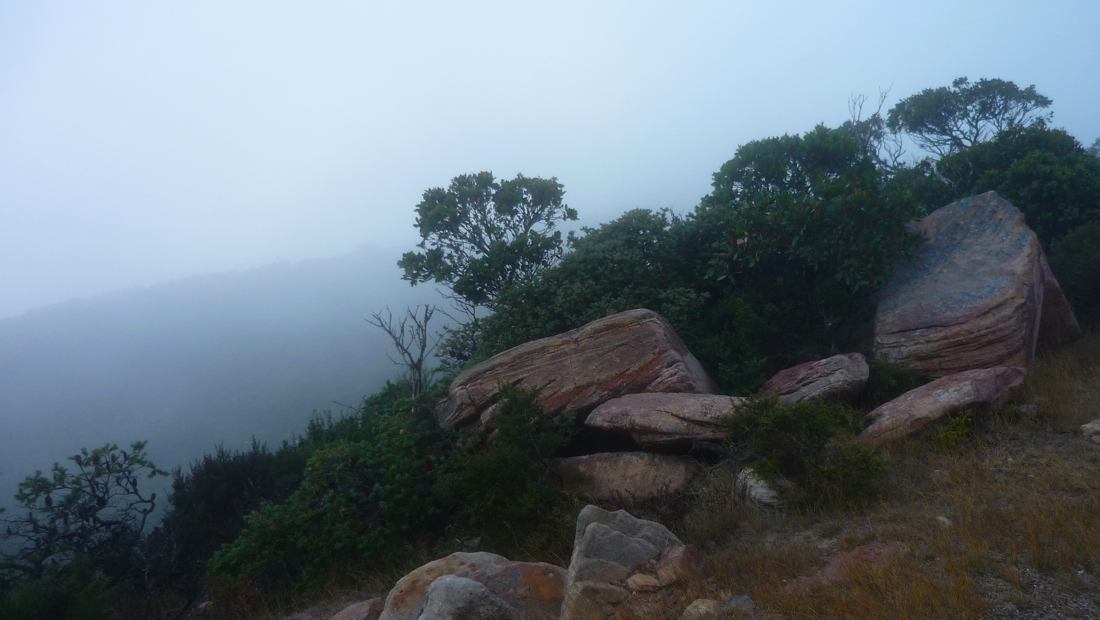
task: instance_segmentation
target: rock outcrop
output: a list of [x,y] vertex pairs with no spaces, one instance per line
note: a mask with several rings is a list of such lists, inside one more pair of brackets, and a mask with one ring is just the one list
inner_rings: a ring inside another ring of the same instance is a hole
[[1005,366],[1027,366],[1033,359],[1044,298],[1042,255],[1037,236],[1026,225],[1023,213],[992,191],[945,206],[910,225],[910,230],[922,235],[927,241],[916,249],[910,260],[899,263],[882,293],[875,320],[874,353],[877,360],[896,363],[928,377],[943,377],[967,370]]
[[637,309],[609,316],[563,334],[529,342],[501,353],[461,373],[452,383],[449,395],[436,412],[440,422],[454,426],[462,426],[492,415],[491,407],[499,401],[499,385],[516,385],[540,389],[541,404],[548,413],[567,411],[586,413],[601,403],[628,394],[645,392],[715,393],[716,386],[670,325],[656,313],[649,310]]
[[913,433],[939,419],[967,408],[978,407],[1000,410],[1019,397],[1023,389],[1025,371],[1018,367],[1000,367],[968,371],[941,378],[908,392],[867,414],[875,421],[859,435],[859,439],[876,444],[881,444]]
[[596,407],[586,419],[585,426],[628,435],[643,448],[689,446],[695,440],[721,440],[725,433],[720,427],[722,421],[733,415],[744,398],[706,394],[646,393],[628,395],[607,401]]
[[693,458],[645,452],[615,452],[557,459],[555,465],[566,487],[579,489],[583,494],[593,500],[635,502],[640,502],[679,495],[685,492],[692,480],[700,470],[700,466]]
[[560,618],[564,620],[578,620],[609,611],[612,605],[624,601],[631,593],[625,586],[627,579],[648,562],[658,559],[663,550],[683,545],[667,528],[660,524],[635,518],[624,510],[609,512],[589,504],[578,516],[572,555],[566,579],[565,595]]
[[387,596],[384,609],[379,620],[413,620],[431,585],[441,576],[450,575],[467,578],[480,583],[526,620],[556,620],[561,605],[566,572],[560,567],[543,563],[515,562],[491,553],[465,553],[459,552],[424,565],[400,579]]
[[512,607],[480,583],[470,579],[453,575],[445,575],[438,578],[430,585],[422,602],[413,615],[413,620],[525,620]]
[[856,398],[863,389],[869,377],[869,367],[863,355],[858,352],[834,356],[821,360],[804,363],[784,370],[773,376],[763,387],[763,393],[777,397],[778,401],[783,404],[792,404],[813,399],[832,400]]

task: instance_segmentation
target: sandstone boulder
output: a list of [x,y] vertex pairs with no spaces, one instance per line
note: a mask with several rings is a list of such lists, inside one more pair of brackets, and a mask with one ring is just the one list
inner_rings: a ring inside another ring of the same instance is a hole
[[424,565],[400,579],[387,596],[384,609],[379,620],[412,620],[433,582],[445,575],[454,575],[476,581],[500,598],[526,620],[551,620],[557,618],[562,599],[566,570],[550,564],[540,563],[515,562],[491,553],[465,553],[459,552]]
[[555,465],[566,487],[579,489],[586,496],[593,500],[640,502],[682,494],[700,470],[699,464],[691,458],[647,452],[615,452],[557,459]]
[[888,284],[884,287],[875,318],[874,352],[876,360],[897,363],[925,376],[941,377],[968,370],[1004,366],[1027,366],[1033,358],[1043,302],[1043,275],[1040,246],[1035,234],[1026,226],[1022,212],[992,191],[944,207],[910,225],[910,229],[927,239],[908,260],[898,263]]
[[1039,339],[1043,344],[1052,345],[1064,344],[1078,338],[1082,335],[1082,331],[1070,305],[1054,275],[1051,271],[1045,256],[1041,256],[1041,264],[1043,283],[1043,301],[1039,332]]
[[445,575],[438,578],[429,586],[422,602],[413,615],[413,620],[525,620],[515,610],[483,585],[473,580],[453,575]]
[[604,402],[593,410],[585,421],[585,426],[628,435],[643,448],[679,446],[689,446],[693,440],[721,440],[725,433],[720,427],[722,421],[733,415],[744,398],[706,394],[643,393],[627,395]]
[[623,586],[628,578],[649,561],[658,559],[662,550],[683,545],[668,529],[657,523],[636,518],[623,510],[610,512],[589,504],[578,516],[572,555],[566,581],[561,620],[578,620],[594,613],[606,613],[611,605],[626,599],[630,592]]
[[833,400],[854,398],[861,392],[869,377],[869,367],[863,355],[856,352],[805,363],[783,370],[775,375],[763,386],[763,393],[775,396],[781,404],[792,404],[813,399]]
[[563,334],[529,342],[499,354],[459,374],[452,383],[449,395],[437,411],[440,422],[456,426],[477,422],[499,399],[500,384],[539,388],[542,405],[547,412],[575,411],[584,414],[605,401],[631,393],[652,392],[715,393],[716,386],[668,323],[657,313],[642,308],[609,316]]
[[941,378],[908,392],[876,409],[869,414],[875,421],[858,436],[861,440],[876,444],[884,443],[913,433],[939,419],[967,408],[978,407],[1000,410],[1019,397],[1023,388],[1025,371],[1018,367],[1000,367],[968,371]]

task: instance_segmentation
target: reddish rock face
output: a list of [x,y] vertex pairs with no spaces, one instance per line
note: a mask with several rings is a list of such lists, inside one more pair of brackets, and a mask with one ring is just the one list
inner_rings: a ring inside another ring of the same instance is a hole
[[1043,302],[1043,278],[1041,251],[1036,235],[1026,226],[1023,214],[993,191],[946,206],[909,226],[927,239],[909,260],[898,264],[889,283],[884,287],[875,320],[874,350],[876,360],[898,363],[924,376],[941,377],[972,369],[1029,365],[1033,358]]
[[462,373],[454,380],[448,397],[437,411],[439,422],[456,426],[477,422],[484,415],[491,415],[490,407],[498,401],[500,384],[539,388],[542,405],[548,413],[571,411],[586,413],[603,402],[628,394],[646,392],[715,393],[716,386],[668,323],[654,311],[639,309],[612,315],[560,335],[529,342],[504,352]]
[[875,421],[859,435],[859,439],[876,444],[881,444],[916,432],[934,421],[967,408],[984,407],[994,410],[1001,410],[1022,393],[1025,375],[1025,371],[1018,367],[1000,367],[991,369],[973,370],[941,378],[905,394],[877,408],[869,414]]
[[592,411],[585,421],[585,426],[629,435],[643,448],[672,446],[685,443],[689,445],[694,440],[721,440],[726,434],[720,427],[723,420],[733,415],[744,399],[739,397],[703,394],[642,393],[628,395],[605,402]]
[[856,352],[805,363],[782,371],[772,377],[763,387],[763,392],[777,397],[781,404],[793,404],[807,400],[818,399],[831,400],[853,398],[861,392],[869,377],[869,368],[863,355]]
[[384,600],[381,598],[375,598],[369,600],[352,604],[333,616],[330,620],[377,620],[382,612],[384,605]]
[[380,620],[411,620],[413,614],[424,598],[430,585],[442,575],[453,575],[470,579],[482,584],[526,619],[537,620],[552,620],[557,618],[563,595],[565,570],[553,565],[542,563],[513,562],[495,554],[481,552],[477,553],[457,553],[429,563],[413,571],[398,581],[388,595]]

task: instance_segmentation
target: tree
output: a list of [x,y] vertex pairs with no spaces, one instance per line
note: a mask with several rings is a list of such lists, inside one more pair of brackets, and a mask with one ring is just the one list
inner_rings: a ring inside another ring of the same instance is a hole
[[430,281],[447,285],[452,293],[451,299],[473,320],[478,306],[490,307],[497,294],[512,284],[530,279],[538,271],[554,264],[562,255],[561,232],[554,230],[559,222],[578,219],[576,211],[563,204],[563,187],[554,177],[548,180],[517,175],[515,179],[498,183],[490,171],[455,177],[447,189],[435,188],[425,191],[421,202],[416,208],[416,221],[422,240],[417,246],[425,251],[405,253],[397,265],[404,270],[403,278],[414,284]]
[[75,463],[77,471],[71,472],[56,462],[49,477],[38,471],[19,484],[16,499],[27,512],[24,516],[4,519],[5,529],[0,535],[14,550],[0,556],[0,571],[16,578],[40,578],[49,567],[79,559],[87,560],[116,584],[144,566],[139,545],[148,518],[156,506],[156,493],[147,494],[139,488],[140,479],[167,474],[148,460],[145,450],[146,442],[135,442],[129,452],[109,444],[89,452],[86,448],[69,459]]
[[901,101],[888,111],[887,126],[891,131],[907,133],[921,147],[940,156],[961,150],[990,139],[998,132],[1014,128],[1046,125],[1052,114],[1042,112],[1052,104],[1052,100],[1036,92],[1034,84],[1022,90],[1012,82],[998,79],[981,79],[972,84],[965,76],[954,80],[951,86],[924,90]]
[[406,309],[405,315],[396,321],[387,306],[385,320],[380,312],[374,313],[368,322],[382,330],[389,336],[400,356],[400,360],[389,358],[393,363],[405,367],[410,384],[411,397],[416,398],[431,384],[433,372],[425,365],[438,344],[438,338],[433,338],[428,331],[428,325],[437,308],[431,305],[418,305],[413,309]]
[[1100,137],[1098,137],[1091,145],[1087,150],[1091,155],[1095,157],[1100,158]]

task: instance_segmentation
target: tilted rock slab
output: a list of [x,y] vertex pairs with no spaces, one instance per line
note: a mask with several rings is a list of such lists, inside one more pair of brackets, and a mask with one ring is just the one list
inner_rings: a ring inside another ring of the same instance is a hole
[[687,457],[645,452],[616,452],[555,459],[554,464],[566,487],[579,489],[588,498],[595,500],[638,502],[676,496],[684,493],[700,470],[699,462]]
[[718,389],[666,320],[652,310],[636,309],[609,316],[563,334],[529,342],[501,353],[459,374],[452,383],[449,395],[436,412],[440,422],[456,426],[478,421],[481,417],[491,415],[490,409],[499,399],[499,385],[506,384],[540,389],[541,404],[548,413],[571,411],[586,413],[603,402],[631,393],[654,392],[714,393]]
[[566,570],[560,567],[544,563],[515,562],[495,554],[482,552],[472,553],[459,552],[424,565],[411,572],[397,582],[386,598],[385,607],[379,620],[412,620],[433,582],[445,575],[453,575],[473,580],[483,585],[506,603],[526,620],[552,620],[557,618],[562,600]]
[[1033,359],[1043,303],[1043,275],[1040,246],[1036,234],[1026,226],[1023,213],[992,191],[944,207],[909,225],[911,231],[923,235],[927,241],[916,249],[910,261],[900,261],[883,290],[875,320],[874,352],[876,360],[897,363],[927,377],[941,377],[968,370],[1004,366],[1027,366]]
[[479,582],[470,579],[453,575],[445,575],[439,577],[430,585],[422,602],[414,614],[413,620],[525,620],[517,611]]
[[659,557],[665,549],[681,546],[682,542],[661,524],[639,519],[622,510],[610,512],[589,504],[578,516],[572,555],[566,580],[565,597],[561,613],[561,620],[580,620],[609,610],[610,606],[626,599],[631,592],[621,585],[644,564]]
[[941,378],[908,392],[868,413],[875,421],[859,435],[859,439],[874,444],[882,444],[916,432],[938,419],[968,408],[981,407],[997,411],[1003,409],[1022,394],[1025,375],[1024,369],[1017,367],[1000,367],[988,369],[972,370]]
[[829,357],[822,360],[807,362],[781,371],[772,377],[763,387],[763,393],[774,396],[782,404],[792,404],[812,399],[831,400],[856,398],[863,389],[869,377],[869,367],[863,355],[858,353],[851,353]]
[[720,427],[723,420],[732,416],[745,399],[739,397],[705,394],[642,393],[628,395],[604,402],[591,412],[584,422],[585,426],[615,432],[628,434],[643,448],[689,444],[694,440],[720,440],[726,435]]

